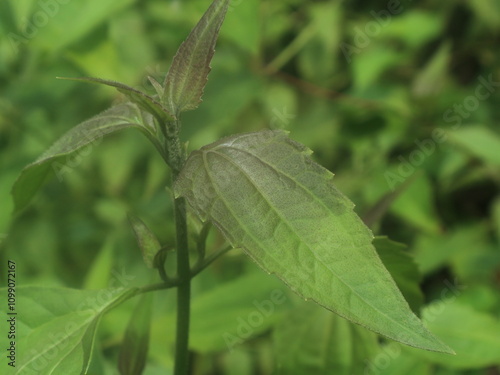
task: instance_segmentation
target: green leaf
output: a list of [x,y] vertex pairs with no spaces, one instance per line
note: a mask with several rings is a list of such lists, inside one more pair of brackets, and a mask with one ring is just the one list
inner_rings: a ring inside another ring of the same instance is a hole
[[405,250],[406,246],[400,243],[393,241],[386,237],[375,237],[373,243],[382,262],[389,272],[414,313],[418,315],[421,307],[424,301],[424,297],[419,285],[421,281],[421,276],[419,272],[418,267],[411,255]]
[[442,230],[439,216],[436,211],[436,207],[434,203],[434,188],[431,180],[427,175],[423,174],[416,177],[408,186],[395,200],[390,207],[390,211],[415,226],[430,233],[438,233]]
[[448,293],[451,297],[434,303],[426,307],[423,312],[423,319],[428,327],[439,334],[445,342],[456,350],[457,355],[453,357],[436,353],[409,350],[416,356],[447,367],[461,369],[482,368],[497,365],[500,361],[500,322],[498,318],[485,313],[479,312],[466,305],[456,302],[452,293]]
[[137,241],[142,253],[143,259],[148,268],[155,268],[154,264],[154,259],[156,255],[161,248],[161,246],[157,238],[154,234],[146,225],[142,220],[135,216],[129,213],[128,217],[131,224]]
[[112,269],[114,265],[114,247],[116,241],[113,236],[109,236],[103,244],[97,255],[93,261],[92,265],[85,277],[85,280],[83,284],[83,289],[100,289],[105,288],[109,285]]
[[269,273],[274,273],[303,298],[310,299],[348,319],[376,332],[409,345],[425,349],[453,353],[450,349],[425,329],[419,319],[414,315],[377,255],[372,243],[373,235],[354,212],[353,204],[331,184],[333,175],[310,159],[311,151],[304,146],[291,140],[281,131],[264,131],[228,137],[192,153],[174,186],[176,195],[185,197],[203,221],[210,219],[221,231],[234,247],[241,247],[260,266]]
[[[70,130],[57,141],[43,154],[34,162],[25,167],[13,186],[12,191],[16,213],[26,207],[29,202],[44,181],[49,172],[54,172],[60,181],[64,180],[64,175],[79,164],[84,157],[101,141],[103,136],[125,128],[133,127],[140,130],[153,142],[155,129],[150,116],[140,111],[136,105],[131,103],[125,103],[114,106],[98,115],[84,122]],[[80,151],[75,155],[71,154]]]
[[132,0],[124,0],[119,2],[112,0],[88,0],[83,7],[77,2],[67,1],[66,0],[53,2],[36,2],[37,6],[33,10],[33,15],[23,22],[29,21],[31,23],[40,18],[39,14],[42,13],[47,17],[47,21],[38,24],[35,36],[30,41],[40,50],[52,53],[63,50],[64,48],[81,40],[86,37],[93,38],[89,34],[98,30],[98,27],[107,26],[106,24],[112,18],[121,13],[124,8],[131,5],[134,1]]
[[305,303],[288,314],[276,328],[274,332],[274,339],[278,369],[278,374],[291,375],[300,375],[307,374],[328,375],[332,374],[341,375],[362,374],[367,360],[371,359],[378,350],[377,335],[349,322],[314,304]]
[[152,306],[154,293],[146,293],[141,296],[131,317],[121,347],[118,366],[121,375],[141,375],[145,367],[148,352],[151,320]]
[[[12,367],[7,365],[8,359],[4,354],[0,358],[0,366],[4,375],[34,375],[77,374],[84,373],[89,365],[94,344],[97,327],[102,315],[120,303],[131,297],[137,290],[130,288],[126,289],[122,288],[91,291],[62,288],[39,287],[33,286],[22,286],[16,288],[15,321],[16,319],[16,366]],[[1,336],[0,343],[2,347],[8,348],[10,344],[6,334]],[[2,311],[0,317],[3,322],[13,317]],[[0,293],[7,296],[7,290],[3,288]]]
[[431,97],[441,93],[446,82],[449,62],[451,58],[451,43],[445,41],[434,54],[427,64],[418,74],[414,80],[412,90],[414,95],[418,97]]
[[[243,342],[261,334],[267,330],[280,319],[285,311],[290,308],[291,302],[287,295],[287,288],[275,277],[265,277],[259,272],[252,272],[229,282],[223,283],[205,292],[193,296],[190,335],[190,348],[201,353],[209,353],[219,350],[227,350],[232,351],[238,348]],[[164,357],[164,345],[172,344],[175,336],[175,315],[172,311],[153,322],[151,352],[160,358]]]
[[456,143],[470,153],[484,161],[486,163],[496,166],[500,166],[500,155],[498,151],[500,148],[500,135],[497,133],[483,126],[471,126],[453,131],[449,131],[448,134],[452,141]]
[[[116,81],[101,79],[100,78],[86,77],[74,78],[58,77],[59,79],[80,81],[99,84],[114,87],[120,92],[127,96],[130,100],[138,105],[146,111],[154,115],[157,120],[162,124],[171,121],[175,120],[175,117],[154,98],[141,91]],[[157,81],[151,80],[152,84]]]
[[197,108],[200,103],[204,88],[208,80],[208,76],[211,70],[210,63],[215,51],[215,46],[219,32],[221,26],[228,8],[229,0],[215,0],[203,16],[185,41],[180,46],[174,58],[165,80],[164,87],[164,100],[168,102],[168,107],[173,114],[177,115],[184,111],[191,110]]
[[[401,350],[401,348],[393,343],[381,348],[381,351],[375,356],[373,360],[367,363],[364,374],[399,375],[444,375],[433,370],[433,365],[414,356],[410,353]],[[445,373],[448,375],[453,375],[449,373]]]

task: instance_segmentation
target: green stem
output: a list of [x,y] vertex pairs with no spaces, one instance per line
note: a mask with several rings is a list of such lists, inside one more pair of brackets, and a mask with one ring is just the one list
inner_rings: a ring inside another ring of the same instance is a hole
[[[141,294],[160,290],[164,290],[172,288],[177,287],[183,283],[177,278],[169,279],[160,283],[153,284],[147,285],[142,287],[137,290],[137,294]],[[217,251],[206,258],[203,263],[196,266],[194,268],[191,272],[190,277],[192,279],[200,273],[216,260],[227,252],[232,249],[232,245]]]
[[174,372],[175,375],[187,375],[189,366],[189,354],[188,350],[189,338],[190,312],[190,290],[191,274],[189,260],[186,212],[186,204],[184,198],[179,198],[174,200],[174,208],[176,224],[177,248],[177,272],[180,283],[177,289],[177,316],[176,339],[175,365]]
[[[187,375],[189,371],[189,336],[190,314],[191,274],[189,258],[187,218],[186,211],[186,203],[184,198],[174,198],[174,212],[176,231],[177,271],[177,278],[179,282],[177,289],[177,310],[176,341],[175,358],[174,375]],[[179,136],[180,122],[176,122],[168,123],[164,129],[165,135],[165,154],[169,156],[169,164],[172,169],[172,184],[177,178],[182,168],[186,158]]]

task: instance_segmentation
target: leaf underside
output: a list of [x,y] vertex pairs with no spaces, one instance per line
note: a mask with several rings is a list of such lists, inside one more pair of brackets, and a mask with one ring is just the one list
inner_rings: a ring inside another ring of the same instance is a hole
[[70,130],[58,140],[43,154],[34,162],[25,167],[16,181],[12,189],[12,193],[15,205],[15,212],[21,211],[29,202],[44,181],[47,175],[52,171],[56,172],[60,178],[69,170],[74,167],[85,153],[74,159],[70,158],[72,154],[86,146],[91,146],[97,144],[103,136],[125,128],[134,127],[140,130],[154,142],[153,135],[155,131],[151,116],[143,112],[134,103],[123,103],[112,107],[75,127]]
[[212,220],[234,247],[242,247],[248,255],[267,272],[275,274],[300,296],[312,300],[349,320],[390,338],[412,346],[435,351],[454,353],[424,328],[420,320],[413,314],[404,298],[380,260],[372,244],[373,235],[353,210],[354,204],[332,185],[333,174],[310,159],[311,150],[292,140],[282,131],[263,131],[228,137],[192,153],[174,186],[176,195],[185,197],[202,220]]

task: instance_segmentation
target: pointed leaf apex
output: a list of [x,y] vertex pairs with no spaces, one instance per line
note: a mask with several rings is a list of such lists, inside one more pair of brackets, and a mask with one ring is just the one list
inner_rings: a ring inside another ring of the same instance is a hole
[[215,51],[215,46],[219,32],[229,5],[229,0],[215,0],[177,51],[165,80],[164,89],[164,100],[163,104],[173,113],[177,115],[181,112],[197,108],[202,100],[203,91],[208,80],[208,76],[211,70],[210,63]]

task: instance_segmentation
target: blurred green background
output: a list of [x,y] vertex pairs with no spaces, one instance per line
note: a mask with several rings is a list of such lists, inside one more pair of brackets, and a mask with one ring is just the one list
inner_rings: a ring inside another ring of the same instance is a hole
[[[443,374],[500,374],[500,128],[500,4],[497,0],[389,1],[234,0],[223,26],[202,107],[183,116],[183,136],[192,150],[230,134],[268,128],[289,130],[291,137],[314,150],[314,159],[335,173],[336,186],[355,202],[359,215],[375,212],[374,232],[405,244],[420,270],[424,300],[434,331],[460,354],[454,357],[401,348],[395,356],[384,345],[360,355],[353,345],[349,356],[339,349],[337,368],[300,367],[301,354],[280,352],[279,340],[287,323],[317,315],[289,294],[286,302],[254,329],[250,340],[229,350],[223,334],[237,330],[240,319],[256,309],[252,302],[266,299],[275,288],[287,293],[286,286],[259,270],[239,252],[232,252],[195,280],[192,341],[196,374]],[[33,161],[66,130],[122,99],[113,89],[55,79],[59,77],[91,76],[115,80],[152,92],[146,75],[162,79],[176,50],[208,6],[208,0],[0,0],[0,257],[2,266],[10,259],[17,262],[18,285],[35,284],[95,289],[117,284],[121,286],[144,285],[151,280],[151,271],[145,267],[125,215],[131,211],[147,222],[165,245],[173,244],[173,221],[168,191],[169,173],[158,154],[139,133],[131,129],[109,137],[66,162],[69,167],[63,175],[49,179],[27,210],[13,218],[10,188],[24,166]],[[161,292],[156,299],[150,357],[146,375],[165,374],[172,364],[173,292]],[[118,348],[133,302],[110,314],[101,325],[95,368],[103,374],[114,374]],[[385,196],[391,202],[387,210],[371,210]],[[304,347],[318,339],[312,336],[302,341]],[[347,343],[333,332],[340,346]],[[213,234],[212,243],[222,240]],[[303,318],[296,312],[300,304]]]

